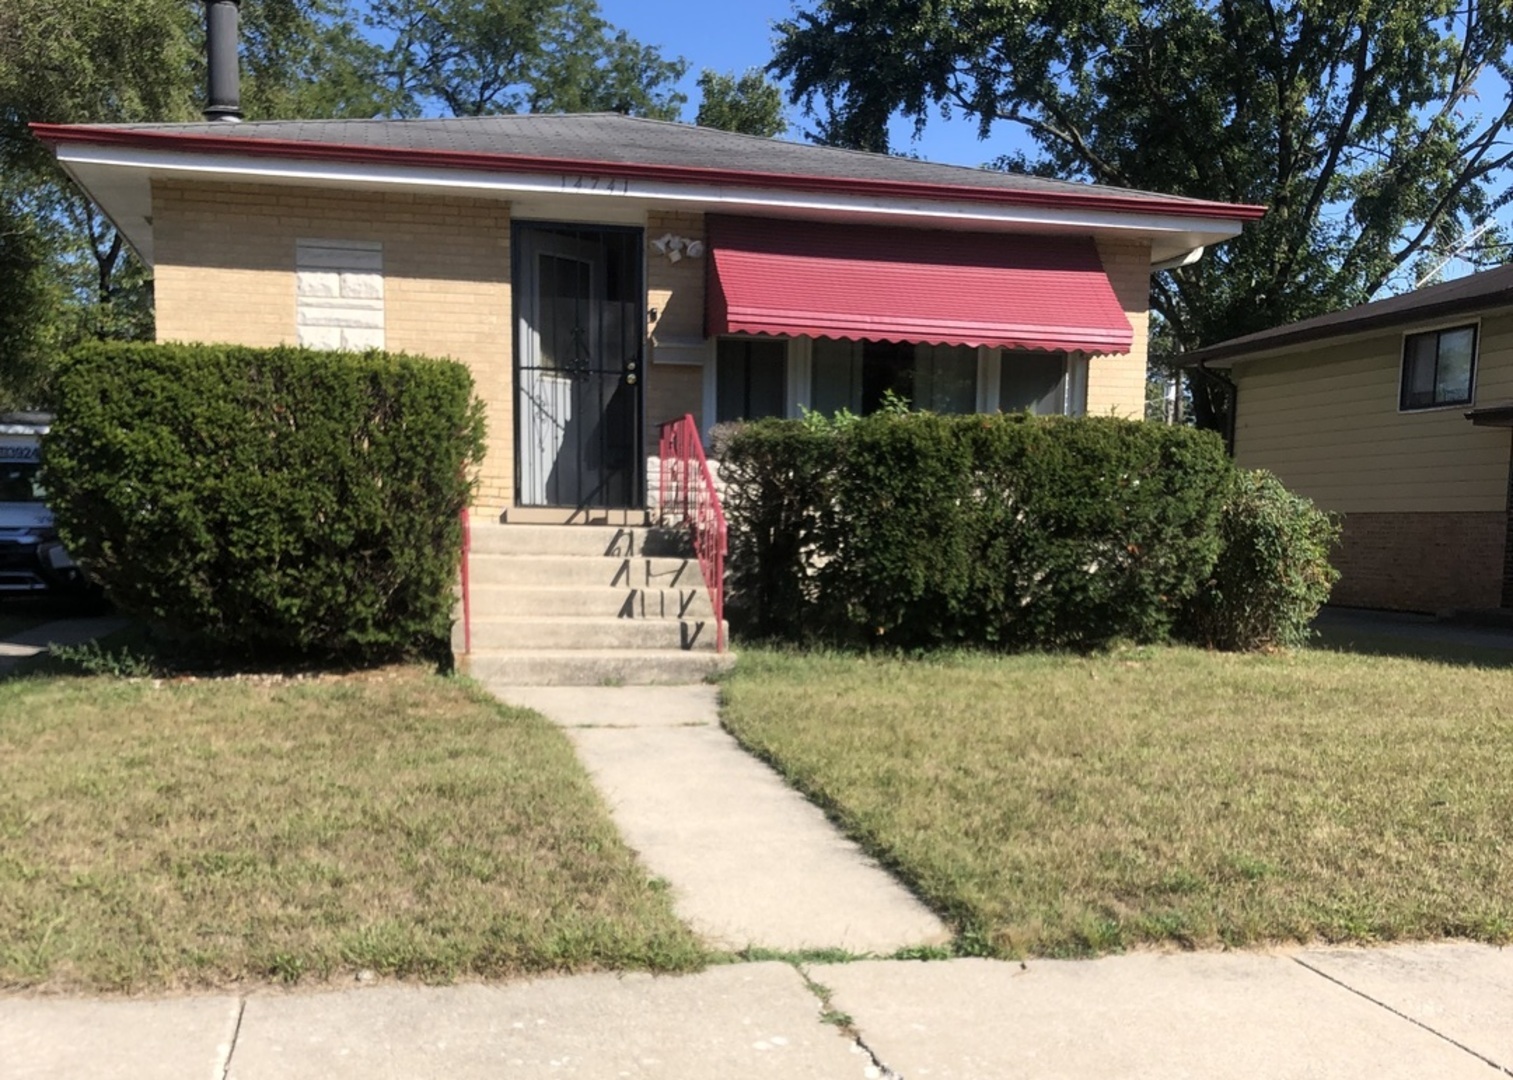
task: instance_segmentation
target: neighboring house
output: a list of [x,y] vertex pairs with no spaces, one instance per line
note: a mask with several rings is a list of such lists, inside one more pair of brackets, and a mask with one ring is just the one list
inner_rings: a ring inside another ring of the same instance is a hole
[[691,412],[704,430],[718,420],[844,408],[866,413],[891,389],[930,410],[1144,414],[1149,274],[1235,235],[1259,209],[783,142],[610,114],[421,120],[33,127],[153,270],[159,339],[399,350],[456,358],[471,369],[488,414],[489,440],[477,505],[490,518],[579,521],[644,506],[658,423]]
[[1342,573],[1331,601],[1343,605],[1426,612],[1513,607],[1513,551],[1510,542],[1510,434],[1513,423],[1513,265],[1214,345],[1189,355],[1187,362],[1227,372],[1235,384],[1234,453],[1239,466],[1271,470],[1291,489],[1342,515],[1344,536],[1333,560]]

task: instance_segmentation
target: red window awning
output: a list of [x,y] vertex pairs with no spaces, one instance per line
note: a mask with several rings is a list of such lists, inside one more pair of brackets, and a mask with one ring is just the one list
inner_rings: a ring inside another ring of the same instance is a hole
[[972,233],[711,215],[708,219],[709,279],[706,314],[708,335],[745,333],[975,346],[993,346],[1100,354],[1129,352],[1134,334],[1090,238]]

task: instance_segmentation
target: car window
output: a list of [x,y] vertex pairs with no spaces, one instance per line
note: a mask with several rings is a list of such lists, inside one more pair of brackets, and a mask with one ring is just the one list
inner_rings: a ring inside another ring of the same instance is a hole
[[36,463],[0,462],[0,502],[15,503],[42,503],[45,498],[44,490],[38,481],[39,467]]

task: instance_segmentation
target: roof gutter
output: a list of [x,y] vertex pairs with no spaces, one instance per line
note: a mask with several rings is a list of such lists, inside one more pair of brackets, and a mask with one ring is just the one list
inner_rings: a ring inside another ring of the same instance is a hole
[[425,166],[494,173],[563,173],[573,176],[777,189],[813,193],[863,195],[899,199],[927,199],[1016,206],[1168,215],[1174,217],[1251,221],[1265,215],[1266,207],[1187,199],[1141,198],[1110,191],[1066,192],[980,188],[946,184],[757,172],[709,167],[416,149],[313,142],[228,135],[197,135],[179,132],[33,123],[29,127],[36,137],[55,150],[62,145],[77,144],[222,155],[236,154],[288,159],[398,166]]
[[1202,366],[1206,364],[1227,361],[1231,364],[1261,358],[1261,354],[1292,346],[1445,318],[1457,315],[1513,305],[1513,288],[1501,292],[1467,296],[1432,304],[1397,309],[1319,326],[1303,326],[1259,338],[1241,338],[1193,351],[1183,361],[1183,366]]

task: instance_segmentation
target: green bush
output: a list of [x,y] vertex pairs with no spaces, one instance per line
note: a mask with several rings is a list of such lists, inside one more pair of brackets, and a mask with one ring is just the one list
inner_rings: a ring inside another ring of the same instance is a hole
[[455,363],[374,352],[361,355],[227,346],[99,343],[73,353],[58,375],[58,414],[44,451],[44,476],[63,540],[123,610],[227,649],[264,656],[380,658],[442,649],[448,635],[460,544],[459,513],[471,493],[470,468],[482,455],[482,417],[467,370]]
[[1210,577],[1191,604],[1184,631],[1199,642],[1220,649],[1239,650],[1297,646],[1307,642],[1309,624],[1327,598],[1338,574],[1327,559],[1340,533],[1338,522],[1305,498],[1292,494],[1268,471],[1239,471],[1233,475],[1218,526],[1223,548]]
[[731,617],[757,635],[915,648],[962,644],[1015,648],[1096,646],[1116,639],[1161,640],[1210,571],[1219,552],[1218,513],[1232,469],[1217,438],[1207,433],[1109,418],[955,417],[889,411],[862,419],[757,422],[729,435],[723,459],[732,532]]

